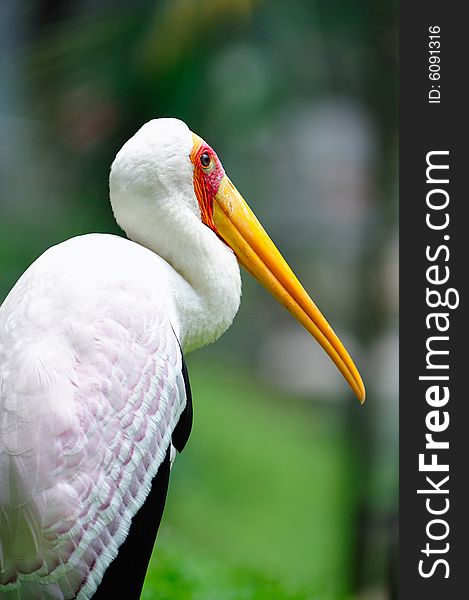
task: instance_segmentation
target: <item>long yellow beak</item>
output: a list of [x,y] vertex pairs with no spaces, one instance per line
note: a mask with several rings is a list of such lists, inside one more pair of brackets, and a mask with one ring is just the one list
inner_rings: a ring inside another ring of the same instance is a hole
[[264,286],[315,338],[331,358],[346,380],[361,403],[365,401],[366,392],[359,372],[340,340],[300,283],[247,204],[226,175],[221,180],[213,205],[213,221],[219,234],[234,251],[241,265]]

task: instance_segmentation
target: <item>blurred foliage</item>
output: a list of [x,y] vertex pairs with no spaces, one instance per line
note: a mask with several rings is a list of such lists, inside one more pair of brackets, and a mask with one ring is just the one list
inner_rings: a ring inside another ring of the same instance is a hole
[[[182,592],[181,598],[217,597],[217,578],[226,579],[226,597],[236,597],[230,586],[245,598],[290,598],[286,591],[308,594],[300,597],[343,598],[350,592],[353,579],[350,570],[350,558],[354,551],[352,529],[357,506],[353,453],[350,448],[344,414],[338,405],[333,412],[322,410],[322,405],[304,403],[255,383],[249,372],[214,363],[210,365],[195,354],[189,365],[196,402],[194,428],[187,448],[174,464],[169,496],[160,538],[156,546],[154,562],[150,567],[147,583],[156,598],[166,598],[158,585],[168,577],[168,591],[173,578],[181,579],[194,596]],[[172,554],[184,557],[181,564],[171,559]],[[160,549],[163,553],[160,567]]]
[[[217,150],[229,175],[249,201],[305,284],[352,347],[369,389],[366,408],[355,406],[324,357],[297,342],[288,314],[283,314],[256,284],[244,278],[243,302],[235,326],[214,346],[201,351],[190,361],[196,418],[190,445],[174,466],[167,510],[144,597],[162,600],[243,598],[324,599],[396,597],[393,564],[395,559],[397,498],[397,158],[397,9],[395,0],[288,0],[35,0],[27,3],[5,0],[0,5],[0,128],[4,142],[0,148],[0,301],[31,262],[46,248],[72,236],[98,230],[121,235],[108,203],[108,169],[118,148],[144,122],[159,115],[182,118]],[[305,377],[300,391],[294,373],[299,364]]]

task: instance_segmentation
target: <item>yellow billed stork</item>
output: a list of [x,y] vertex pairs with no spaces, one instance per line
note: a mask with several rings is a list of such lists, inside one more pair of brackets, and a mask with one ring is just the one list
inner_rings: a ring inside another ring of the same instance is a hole
[[226,175],[214,150],[178,119],[155,119],[147,123],[118,151],[110,173],[110,198],[115,218],[130,239],[96,233],[77,237],[49,249],[24,273],[0,307],[0,599],[5,600],[33,600],[138,598],[164,507],[172,454],[183,449],[192,425],[192,400],[183,355],[217,339],[231,325],[241,298],[240,262],[323,346],[362,403],[366,395],[362,381],[350,356]]

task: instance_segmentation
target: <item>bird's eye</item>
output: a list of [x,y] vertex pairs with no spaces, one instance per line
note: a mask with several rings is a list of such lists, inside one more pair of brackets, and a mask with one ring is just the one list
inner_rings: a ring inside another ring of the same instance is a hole
[[211,161],[211,159],[210,155],[206,152],[205,152],[200,155],[200,162],[202,166],[202,167],[206,168],[210,165]]

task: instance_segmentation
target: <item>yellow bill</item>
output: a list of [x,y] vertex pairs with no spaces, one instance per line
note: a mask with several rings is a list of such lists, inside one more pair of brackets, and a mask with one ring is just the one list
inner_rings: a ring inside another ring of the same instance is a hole
[[354,363],[342,343],[315,304],[304,289],[247,204],[226,175],[221,181],[213,202],[213,221],[219,234],[235,253],[241,265],[265,287],[315,338],[328,354],[344,377],[361,403],[365,401],[366,392],[362,379]]

